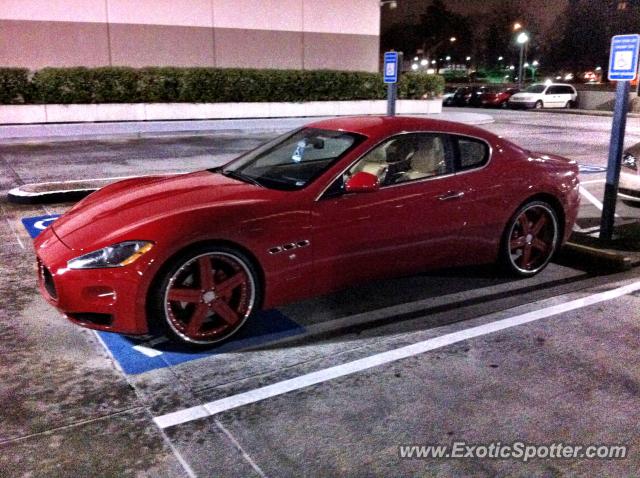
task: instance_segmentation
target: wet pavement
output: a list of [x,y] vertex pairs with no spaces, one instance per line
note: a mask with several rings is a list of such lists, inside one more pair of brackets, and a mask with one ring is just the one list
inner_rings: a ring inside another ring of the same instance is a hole
[[[636,429],[640,413],[639,291],[617,294],[589,306],[588,298],[640,282],[639,270],[609,275],[594,274],[585,264],[555,263],[537,277],[524,280],[506,279],[489,267],[436,271],[416,276],[366,284],[334,294],[282,307],[279,312],[302,328],[298,333],[137,373],[126,373],[99,335],[66,322],[37,294],[30,238],[20,219],[65,211],[69,204],[44,206],[11,204],[0,200],[0,399],[0,476],[598,476],[632,476],[640,469],[640,440]],[[0,193],[23,182],[176,172],[211,167],[257,145],[269,135],[244,133],[172,138],[0,146]],[[602,165],[606,159],[606,118],[530,113],[498,112],[495,124],[485,126],[525,146],[574,157],[583,164]],[[489,459],[400,459],[399,445],[449,444],[457,439],[469,443],[512,442],[596,444],[624,444],[630,447],[628,458],[615,460],[539,459],[529,462]],[[372,361],[390,351],[443,338],[531,313],[540,319],[442,345],[429,351],[287,391],[283,382],[362,361]],[[270,397],[165,427],[153,419],[272,385],[280,390]],[[600,214],[597,205],[585,198],[578,227],[591,228]],[[584,185],[596,199],[601,197],[603,173],[583,174]],[[638,221],[639,211],[620,206],[620,221]],[[168,354],[163,346],[143,342],[144,350]],[[640,140],[640,129],[630,121],[630,141]],[[549,309],[578,301],[576,308]]]

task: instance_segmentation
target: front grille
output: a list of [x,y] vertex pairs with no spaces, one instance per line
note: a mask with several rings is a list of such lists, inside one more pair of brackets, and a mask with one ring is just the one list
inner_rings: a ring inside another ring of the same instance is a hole
[[48,294],[54,299],[57,299],[57,293],[53,277],[47,267],[39,260],[39,268],[43,285]]
[[640,199],[640,191],[624,188],[619,188],[619,193],[636,198]]

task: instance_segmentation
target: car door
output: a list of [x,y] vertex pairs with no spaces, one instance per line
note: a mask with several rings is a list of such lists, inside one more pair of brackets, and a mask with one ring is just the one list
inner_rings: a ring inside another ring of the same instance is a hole
[[545,97],[543,100],[545,107],[558,107],[563,106],[562,101],[561,87],[552,85],[548,87],[545,93]]
[[451,135],[450,142],[455,150],[455,173],[459,183],[459,190],[464,195],[457,201],[464,226],[459,232],[458,245],[459,253],[446,258],[450,265],[482,264],[494,261],[503,230],[507,220],[513,212],[509,210],[508,170],[500,166],[499,162],[492,159],[492,154],[497,154],[489,143],[483,139],[461,135]]
[[[383,142],[350,166],[316,201],[312,217],[315,282],[320,292],[337,288],[362,280],[401,274],[439,265],[446,252],[436,245],[448,241],[456,241],[464,222],[458,205],[460,180],[453,174],[453,151],[446,135],[431,133],[409,133],[393,137]],[[344,193],[344,185],[348,178],[359,172],[366,172],[378,176],[380,188],[374,192]]]

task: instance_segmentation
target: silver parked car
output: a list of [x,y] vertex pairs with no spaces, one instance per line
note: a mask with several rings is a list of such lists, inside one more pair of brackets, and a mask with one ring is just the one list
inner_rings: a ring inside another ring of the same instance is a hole
[[639,163],[640,155],[640,142],[624,151],[618,193],[619,198],[627,205],[635,207],[640,207],[640,167]]

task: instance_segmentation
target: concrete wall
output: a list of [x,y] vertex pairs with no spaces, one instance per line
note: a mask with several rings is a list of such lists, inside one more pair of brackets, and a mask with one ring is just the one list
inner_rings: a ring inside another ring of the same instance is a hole
[[0,0],[0,66],[20,66],[36,69],[48,66],[196,66],[362,70],[378,71],[380,9],[378,0],[21,0]]
[[[54,104],[48,105],[0,105],[0,125],[19,124],[86,122],[154,121],[163,120],[184,120],[211,119],[301,117],[355,115],[376,115],[385,114],[387,105],[385,100],[363,100],[359,101],[334,101],[291,103],[197,103],[111,104],[63,105]],[[442,113],[442,102],[439,98],[432,100],[398,100],[397,105],[397,114],[425,114]]]

